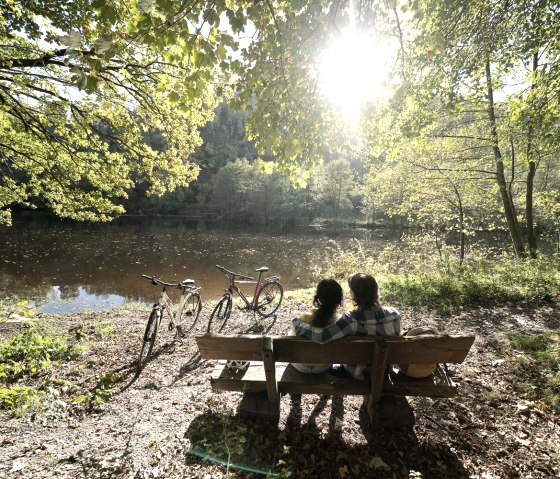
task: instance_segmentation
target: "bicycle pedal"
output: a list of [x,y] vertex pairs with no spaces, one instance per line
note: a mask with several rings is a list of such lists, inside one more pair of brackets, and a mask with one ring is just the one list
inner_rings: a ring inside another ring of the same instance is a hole
[[177,326],[176,329],[176,336],[179,338],[185,338],[186,336],[186,335],[183,331],[181,326]]

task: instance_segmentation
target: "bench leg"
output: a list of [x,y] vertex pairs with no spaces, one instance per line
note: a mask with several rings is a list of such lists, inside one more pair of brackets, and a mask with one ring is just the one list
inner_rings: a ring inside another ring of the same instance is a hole
[[241,418],[254,418],[256,417],[273,421],[278,422],[280,414],[280,401],[273,403],[269,401],[267,393],[249,393],[245,392],[239,407],[239,414]]
[[395,396],[382,396],[378,402],[371,401],[371,396],[364,396],[364,402],[371,424],[373,428],[393,429],[406,428],[412,428],[415,423],[415,417],[411,406],[405,397]]

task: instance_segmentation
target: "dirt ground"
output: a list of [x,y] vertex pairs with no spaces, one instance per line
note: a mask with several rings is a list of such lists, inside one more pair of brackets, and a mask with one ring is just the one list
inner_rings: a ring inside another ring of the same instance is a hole
[[[214,364],[200,359],[192,336],[179,345],[165,331],[157,340],[153,357],[138,378],[134,368],[147,315],[145,311],[118,311],[39,318],[65,331],[81,325],[88,351],[84,356],[59,366],[54,374],[81,384],[92,384],[106,373],[114,374],[108,403],[72,406],[68,397],[59,397],[60,407],[17,417],[0,411],[0,478],[200,478],[243,477],[345,478],[560,478],[560,417],[540,400],[528,401],[515,386],[521,375],[529,381],[538,381],[541,371],[531,369],[530,361],[525,371],[511,377],[511,360],[505,357],[503,347],[506,332],[545,332],[559,329],[560,305],[548,304],[471,309],[455,315],[439,317],[409,310],[401,311],[405,326],[433,325],[446,334],[474,334],[477,338],[465,363],[452,369],[461,389],[454,399],[411,399],[417,421],[413,430],[392,431],[372,430],[360,410],[362,397],[322,397],[305,394],[300,401],[283,395],[279,425],[258,421],[240,421],[236,414],[240,393],[212,392],[208,380]],[[259,332],[266,328],[272,334],[288,334],[291,318],[304,308],[293,305],[282,309],[273,324],[255,323],[252,316],[235,310],[227,332]],[[0,323],[0,337],[6,337],[26,326],[21,322]],[[201,321],[208,320],[211,304],[202,309]]]

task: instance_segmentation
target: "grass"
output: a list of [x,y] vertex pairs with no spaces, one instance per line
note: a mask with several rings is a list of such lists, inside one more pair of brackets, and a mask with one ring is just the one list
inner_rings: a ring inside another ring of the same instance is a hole
[[308,307],[311,307],[313,301],[313,297],[315,292],[314,288],[304,288],[300,289],[286,292],[285,293],[283,300],[282,306],[297,306],[304,305]]
[[71,363],[79,358],[86,350],[85,344],[90,334],[97,338],[105,338],[114,333],[115,324],[111,321],[101,321],[88,330],[80,327],[71,328],[69,332],[60,332],[44,324],[36,323],[27,326],[20,332],[0,341],[0,408],[20,417],[29,412],[42,412],[51,416],[57,414],[59,410],[83,408],[90,409],[111,399],[111,389],[118,378],[112,373],[106,373],[94,376],[78,384],[70,380],[58,377],[65,369],[86,371],[82,363],[63,368],[63,364]]
[[552,332],[548,334],[541,333],[533,334],[516,333],[507,334],[507,344],[505,355],[510,368],[513,389],[524,398],[528,400],[541,402],[548,407],[560,412],[560,333]]
[[315,280],[329,276],[338,280],[345,286],[348,276],[357,271],[372,274],[379,282],[382,301],[405,306],[419,307],[441,313],[449,313],[460,310],[469,305],[546,301],[558,301],[560,297],[560,256],[541,257],[537,259],[519,259],[493,255],[491,260],[487,251],[471,251],[468,261],[459,266],[449,254],[441,256],[433,251],[423,251],[426,245],[418,244],[418,238],[414,238],[414,242],[407,246],[406,242],[399,246],[392,244],[376,254],[367,253],[361,243],[355,239],[345,250],[331,240],[326,248],[321,266],[314,269]]

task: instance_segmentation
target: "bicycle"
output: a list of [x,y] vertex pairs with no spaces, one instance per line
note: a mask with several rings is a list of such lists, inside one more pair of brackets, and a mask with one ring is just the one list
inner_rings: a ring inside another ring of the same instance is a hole
[[[283,296],[283,288],[279,281],[279,276],[273,276],[260,281],[264,272],[268,271],[268,267],[262,267],[255,270],[259,275],[258,281],[252,277],[232,272],[221,266],[217,265],[215,266],[228,277],[229,284],[224,294],[215,307],[211,315],[208,323],[207,332],[221,332],[230,316],[232,307],[232,296],[235,291],[245,304],[245,308],[257,313],[264,318],[268,317],[275,313],[280,306]],[[256,283],[253,298],[250,302],[239,287],[239,283]]]
[[[178,283],[169,283],[158,279],[153,276],[142,275],[142,277],[148,279],[155,286],[162,286],[162,291],[160,297],[157,303],[153,305],[144,334],[137,367],[138,372],[144,367],[153,349],[159,327],[163,319],[163,311],[167,311],[170,320],[168,326],[169,331],[175,330],[174,340],[184,338],[194,327],[197,323],[202,306],[200,294],[200,288],[194,285],[194,280],[187,279]],[[181,297],[177,309],[173,302],[169,297],[166,291],[168,287],[181,289]]]

